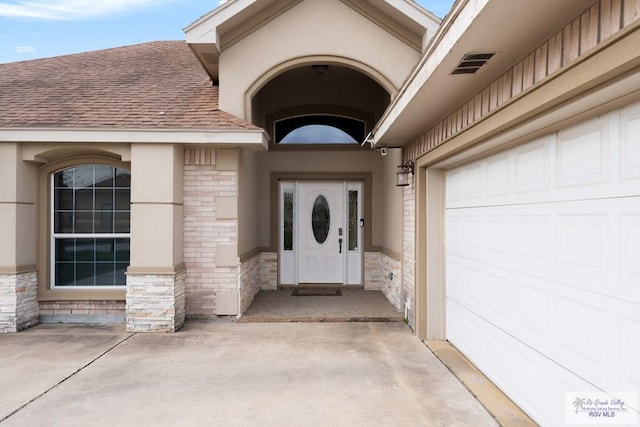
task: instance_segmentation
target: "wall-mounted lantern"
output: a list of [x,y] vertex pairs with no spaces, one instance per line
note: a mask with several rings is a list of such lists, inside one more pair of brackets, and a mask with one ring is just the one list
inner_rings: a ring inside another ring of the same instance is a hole
[[414,175],[414,161],[408,161],[397,167],[396,180],[396,186],[408,186],[410,183],[410,179],[409,174]]

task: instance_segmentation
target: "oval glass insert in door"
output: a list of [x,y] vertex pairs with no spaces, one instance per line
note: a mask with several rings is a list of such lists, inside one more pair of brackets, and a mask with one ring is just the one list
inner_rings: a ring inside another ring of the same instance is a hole
[[311,215],[312,229],[316,242],[321,245],[326,242],[330,228],[330,211],[328,202],[324,195],[320,195],[315,199]]

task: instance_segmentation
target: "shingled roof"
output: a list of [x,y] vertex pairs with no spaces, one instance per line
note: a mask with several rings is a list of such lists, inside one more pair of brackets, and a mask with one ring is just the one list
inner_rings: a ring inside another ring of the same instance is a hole
[[189,128],[204,129],[259,129],[239,118],[218,109],[218,90],[184,41],[161,41],[130,46],[16,63],[0,64],[0,128],[90,128],[123,129]]

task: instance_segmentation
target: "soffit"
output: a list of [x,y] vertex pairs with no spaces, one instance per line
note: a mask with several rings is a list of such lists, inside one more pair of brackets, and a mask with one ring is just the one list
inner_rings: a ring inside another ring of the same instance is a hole
[[[434,38],[438,42],[431,46],[420,64],[378,124],[375,135],[376,144],[391,146],[402,146],[413,142],[420,135],[495,80],[510,67],[524,57],[580,13],[590,4],[582,0],[538,0],[534,2],[506,0],[471,0],[457,3],[460,9],[453,11],[445,21],[441,30]],[[495,56],[475,74],[450,74],[465,55],[471,52],[496,52]],[[466,26],[461,31],[460,23]]]

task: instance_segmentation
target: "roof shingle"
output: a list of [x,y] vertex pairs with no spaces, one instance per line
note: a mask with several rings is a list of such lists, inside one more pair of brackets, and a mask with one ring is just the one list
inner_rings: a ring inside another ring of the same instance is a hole
[[218,86],[213,86],[210,79],[186,43],[182,41],[161,41],[130,46],[16,63],[0,64],[0,127],[22,128],[33,127],[76,128],[139,129],[174,128],[221,129],[259,129],[239,118],[218,109]]

